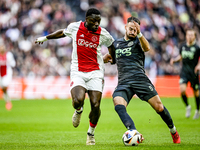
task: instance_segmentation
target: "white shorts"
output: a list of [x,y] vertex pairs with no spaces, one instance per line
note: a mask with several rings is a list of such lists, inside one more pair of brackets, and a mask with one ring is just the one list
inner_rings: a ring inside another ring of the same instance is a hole
[[0,77],[0,84],[1,88],[6,87],[8,87],[12,80],[12,75],[6,75],[2,77]]
[[99,70],[95,70],[97,71],[87,72],[82,72],[78,71],[74,72],[76,71],[71,72],[70,77],[71,80],[70,85],[70,91],[73,87],[77,86],[81,86],[85,88],[87,90],[98,91],[102,92],[103,91],[104,83],[104,75],[103,71]]

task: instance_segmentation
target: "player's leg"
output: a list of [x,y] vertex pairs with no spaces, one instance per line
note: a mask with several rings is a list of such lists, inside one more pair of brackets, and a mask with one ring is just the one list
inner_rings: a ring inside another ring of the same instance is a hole
[[[119,91],[116,89],[113,94],[113,101],[115,108],[115,110],[120,118],[125,127],[129,130],[130,129],[136,130],[136,128],[134,123],[132,119],[127,112],[126,108],[129,102],[134,94],[134,93],[127,89],[127,91],[123,90],[119,90]],[[141,133],[141,143],[144,139]],[[130,94],[127,94],[128,93]]]
[[80,86],[76,86],[71,89],[72,104],[75,109],[75,111],[72,118],[73,125],[74,127],[78,127],[78,126],[80,122],[81,116],[83,109],[84,102],[85,98],[86,89],[84,87]]
[[3,97],[6,103],[5,106],[7,110],[11,110],[12,109],[12,105],[11,100],[9,96],[7,91],[8,87],[12,80],[12,75],[10,74],[8,74],[4,76],[1,78],[1,86],[3,93]]
[[155,96],[149,99],[148,102],[153,108],[161,117],[163,120],[167,125],[169,129],[173,139],[174,144],[175,143],[180,143],[180,137],[177,131],[175,126],[174,125],[173,121],[169,112],[165,106],[164,107],[158,95],[155,95]]
[[195,99],[196,103],[196,108],[195,113],[193,117],[193,119],[198,119],[200,115],[199,108],[200,101],[199,94],[199,90],[194,90]]
[[7,91],[7,87],[2,87],[3,95],[3,97],[6,103],[5,106],[7,110],[11,110],[12,109],[12,105],[10,97],[8,95]]
[[[135,125],[132,119],[127,112],[126,107],[127,107],[127,103],[125,99],[123,97],[119,96],[115,96],[113,99],[114,107],[115,105],[115,110],[120,118],[125,127],[129,130],[129,129],[133,129],[137,130],[136,129]],[[124,92],[126,91],[121,91],[121,95]],[[117,95],[117,94],[119,95],[117,91],[116,93],[113,94]]]
[[90,101],[91,106],[91,110],[89,114],[89,127],[87,133],[87,139],[86,144],[89,145],[95,145],[95,140],[94,135],[95,129],[99,119],[101,113],[100,106],[100,105],[102,94],[100,91],[93,91],[89,90],[88,93]]
[[200,103],[200,99],[199,95],[200,97],[199,92],[199,82],[198,77],[195,79],[198,79],[193,82],[195,82],[194,85],[192,81],[191,83],[193,90],[195,98],[196,106],[195,115],[194,113],[193,119],[198,119],[200,115],[199,108]]
[[181,98],[182,98],[184,105],[185,103],[186,109],[186,113],[185,114],[186,118],[189,118],[191,114],[191,106],[189,105],[188,98],[186,94],[186,91],[188,80],[189,82],[188,78],[189,78],[186,73],[181,73],[179,83],[180,90],[181,94]]
[[[104,84],[104,79],[102,78],[96,77],[98,78],[93,78],[91,79],[87,82],[88,94],[90,101],[91,106],[91,110],[89,114],[89,127],[87,133],[87,138],[86,145],[95,145],[95,139],[94,135],[95,129],[97,125],[101,112],[100,107],[101,98],[102,96],[102,92]],[[91,74],[94,76],[97,76],[95,75],[99,72],[95,72]]]

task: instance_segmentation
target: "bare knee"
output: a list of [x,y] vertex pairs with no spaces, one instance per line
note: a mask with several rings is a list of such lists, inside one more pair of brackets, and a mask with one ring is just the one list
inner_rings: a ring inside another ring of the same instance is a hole
[[164,107],[162,103],[161,104],[157,104],[155,108],[155,111],[158,113],[163,111],[164,109]]
[[157,113],[162,112],[164,109],[164,107],[158,95],[157,95],[152,98],[148,100],[148,102]]
[[100,110],[100,103],[98,102],[96,102],[92,104],[91,107],[92,111],[96,112],[97,114]]
[[76,94],[72,96],[72,103],[74,108],[77,109],[78,109],[83,106],[85,97],[84,95]]

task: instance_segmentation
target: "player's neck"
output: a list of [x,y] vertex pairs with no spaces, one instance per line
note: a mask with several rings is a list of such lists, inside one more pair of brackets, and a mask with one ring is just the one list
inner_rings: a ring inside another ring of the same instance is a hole
[[124,38],[126,41],[130,40],[127,36],[126,34],[124,37]]
[[196,42],[196,40],[192,41],[194,42],[186,42],[187,46],[191,46],[195,44]]

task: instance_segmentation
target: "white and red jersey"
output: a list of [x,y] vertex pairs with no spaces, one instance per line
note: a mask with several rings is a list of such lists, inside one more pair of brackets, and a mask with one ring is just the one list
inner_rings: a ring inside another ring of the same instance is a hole
[[7,52],[3,54],[0,54],[0,75],[1,77],[8,76],[12,76],[13,71],[12,70],[12,66],[13,68],[16,64],[15,60],[14,59],[13,54],[11,52]]
[[103,58],[101,52],[101,48],[103,44],[107,47],[111,46],[114,40],[112,36],[110,35],[106,29],[99,27],[97,31],[95,32],[90,31],[84,26],[84,22],[80,21],[79,22],[75,22],[70,24],[69,25],[64,31],[63,33],[67,36],[71,37],[73,40],[73,50],[72,54],[71,71],[92,72],[90,71],[100,70],[104,71],[104,65]]

